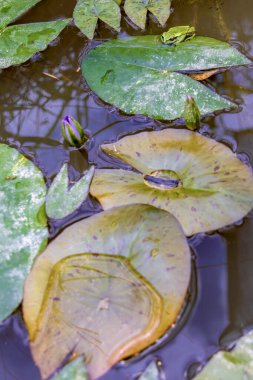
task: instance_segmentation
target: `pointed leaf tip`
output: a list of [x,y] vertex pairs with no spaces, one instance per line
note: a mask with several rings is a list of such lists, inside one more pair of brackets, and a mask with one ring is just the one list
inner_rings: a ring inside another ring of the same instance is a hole
[[95,167],[91,166],[84,174],[82,178],[77,182],[69,189],[68,166],[67,164],[64,164],[60,171],[53,181],[52,185],[49,189],[46,200],[46,209],[47,215],[51,218],[57,219],[61,219],[67,216],[76,210],[86,199],[88,195],[90,186],[94,173]]

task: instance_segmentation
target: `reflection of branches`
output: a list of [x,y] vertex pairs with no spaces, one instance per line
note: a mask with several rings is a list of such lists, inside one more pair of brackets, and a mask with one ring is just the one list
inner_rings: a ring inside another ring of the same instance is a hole
[[[55,134],[59,139],[60,133],[60,120],[64,114],[69,113],[77,115],[81,124],[84,117],[88,121],[86,104],[87,96],[81,85],[82,75],[76,71],[76,64],[82,43],[78,38],[74,39],[73,36],[65,33],[62,42],[64,46],[64,54],[62,54],[62,45],[49,49],[45,54],[44,58],[34,64],[30,63],[26,66],[19,68],[13,68],[3,71],[1,75],[1,86],[0,90],[1,98],[0,112],[1,132],[1,137],[7,138],[13,136],[15,140],[25,140],[25,135],[34,136],[33,144],[36,149],[45,137],[44,143],[54,145],[54,140],[52,144],[48,142]],[[55,76],[57,80],[52,77],[49,77],[44,73]]]

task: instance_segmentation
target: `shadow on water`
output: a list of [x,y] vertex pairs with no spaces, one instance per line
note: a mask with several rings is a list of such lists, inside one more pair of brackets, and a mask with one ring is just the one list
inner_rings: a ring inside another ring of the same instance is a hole
[[[79,68],[81,59],[89,43],[74,26],[68,26],[55,43],[44,52],[39,54],[32,60],[19,67],[13,67],[3,71],[0,75],[1,80],[0,93],[0,109],[1,141],[20,147],[42,169],[48,184],[59,170],[63,162],[70,161],[72,178],[78,178],[91,162],[99,166],[112,166],[113,162],[108,163],[102,155],[98,154],[98,147],[103,142],[117,139],[121,135],[139,130],[161,127],[161,123],[156,123],[144,117],[129,117],[104,104],[94,97],[84,83]],[[243,330],[253,324],[253,305],[251,293],[253,286],[253,260],[252,256],[253,236],[253,218],[251,214],[241,226],[233,228],[219,234],[201,235],[191,241],[194,252],[197,289],[196,296],[190,295],[190,308],[173,334],[156,345],[140,356],[117,366],[104,376],[103,380],[133,379],[134,375],[142,371],[153,356],[159,358],[163,364],[167,380],[177,380],[190,379],[196,372],[199,366],[221,347],[228,347],[234,339],[243,334]],[[253,4],[251,0],[242,0],[238,3],[231,0],[178,0],[173,2],[174,11],[167,26],[194,24],[200,34],[228,40],[237,45],[241,41],[240,47],[249,55],[253,56],[253,38],[252,34],[253,20]],[[204,126],[207,132],[216,137],[232,138],[236,143],[239,152],[245,152],[253,164],[253,73],[249,68],[236,68],[215,76],[209,81],[218,92],[232,98],[242,106],[240,112],[225,113],[204,119]],[[29,351],[27,337],[20,311],[0,325],[0,380],[40,380],[39,372],[34,365]],[[63,145],[61,137],[60,120],[66,113],[74,116],[84,127],[89,129],[94,136],[88,154],[70,149]],[[19,22],[32,22],[71,16],[75,1],[69,0],[54,1],[44,0],[24,16]],[[100,210],[99,205],[90,198],[72,215],[61,222],[50,225],[51,237],[55,236],[64,226]],[[101,23],[97,39],[117,37],[115,33]],[[122,35],[144,33],[133,28],[130,22],[123,20]],[[150,18],[148,25],[148,33],[159,33],[164,30]]]

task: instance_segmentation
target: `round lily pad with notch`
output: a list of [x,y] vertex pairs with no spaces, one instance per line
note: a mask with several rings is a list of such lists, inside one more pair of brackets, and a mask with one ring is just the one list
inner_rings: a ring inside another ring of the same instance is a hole
[[[24,316],[30,338],[33,355],[43,374],[48,376],[63,360],[69,354],[87,355],[87,366],[92,376],[97,377],[103,373],[118,360],[135,354],[156,341],[175,321],[184,303],[189,282],[191,267],[191,260],[189,248],[186,239],[179,223],[171,214],[147,205],[134,205],[103,212],[74,224],[66,229],[54,240],[37,260],[26,283],[23,307]],[[60,325],[60,335],[55,327],[57,318]],[[89,279],[88,273],[94,273],[93,277]],[[101,266],[94,269],[95,263]],[[103,355],[104,349],[109,355]],[[66,334],[69,336],[65,344]],[[109,313],[114,312],[114,316]]]
[[188,130],[167,129],[162,131],[144,132],[123,138],[115,143],[102,145],[102,150],[106,153],[122,160],[133,167],[136,171],[117,169],[96,169],[90,191],[92,195],[98,199],[105,210],[117,206],[140,203],[149,204],[172,213],[181,223],[186,235],[191,235],[201,232],[212,231],[234,223],[238,221],[249,213],[253,207],[253,178],[252,169],[241,161],[226,145]]
[[45,214],[45,204],[46,188],[41,171],[30,161],[26,158],[15,149],[4,144],[0,144],[0,228],[1,232],[0,249],[0,322],[4,319],[16,309],[21,302],[24,282],[31,268],[33,261],[36,256],[46,244],[48,235],[46,215]]
[[209,88],[191,78],[187,73],[193,73],[220,68],[227,68],[251,63],[244,55],[227,43],[208,37],[195,37],[191,40],[185,41],[175,46],[162,43],[161,36],[140,36],[123,38],[106,42],[89,51],[82,62],[82,72],[90,88],[102,99],[106,102],[112,104],[128,114],[143,114],[158,119],[165,119],[172,120],[182,117],[186,96],[193,96],[197,103],[202,116],[220,110],[236,107],[233,103],[217,94]]

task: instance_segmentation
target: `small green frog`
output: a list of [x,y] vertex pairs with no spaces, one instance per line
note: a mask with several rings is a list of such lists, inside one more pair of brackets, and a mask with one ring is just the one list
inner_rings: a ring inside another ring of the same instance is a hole
[[177,45],[187,40],[189,40],[195,37],[195,28],[190,26],[177,26],[179,27],[174,27],[170,28],[167,32],[165,32],[161,35],[161,39],[162,43],[166,44]]

